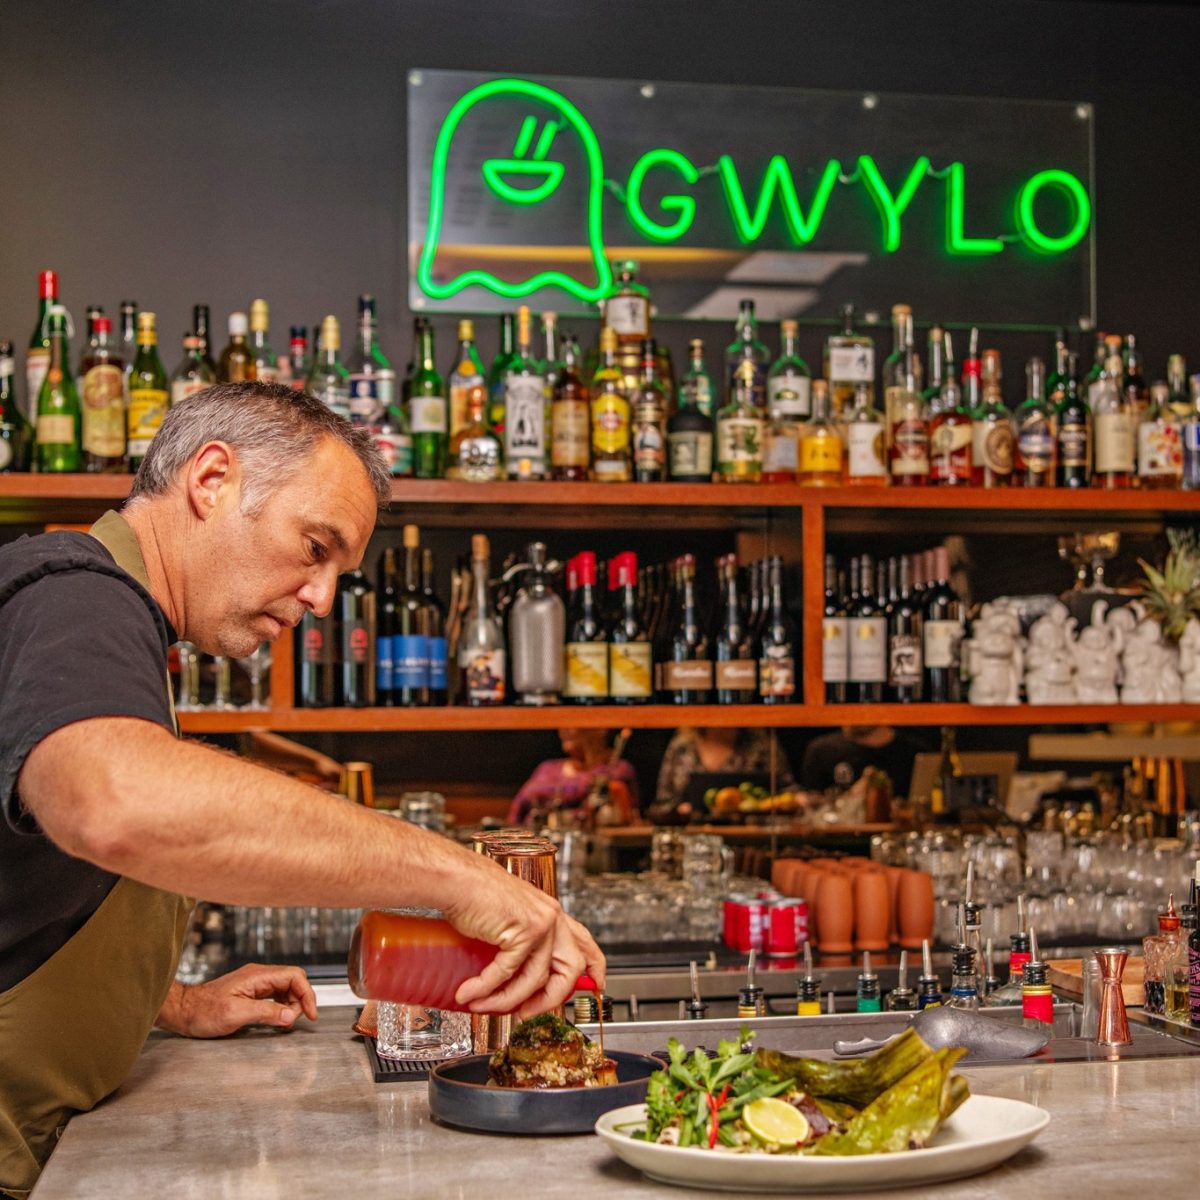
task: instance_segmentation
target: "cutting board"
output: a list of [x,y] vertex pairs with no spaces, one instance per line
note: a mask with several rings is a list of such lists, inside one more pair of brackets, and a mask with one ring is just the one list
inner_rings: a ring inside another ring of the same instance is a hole
[[[1082,999],[1083,990],[1083,959],[1061,959],[1048,961],[1048,980],[1054,988],[1074,998]],[[1142,956],[1131,956],[1127,961],[1122,983],[1124,999],[1127,1006],[1141,1006],[1144,1002],[1143,977],[1144,961]]]

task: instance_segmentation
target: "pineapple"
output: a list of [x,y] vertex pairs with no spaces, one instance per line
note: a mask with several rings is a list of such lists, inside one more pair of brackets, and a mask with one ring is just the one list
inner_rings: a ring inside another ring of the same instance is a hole
[[1161,571],[1142,560],[1138,560],[1145,577],[1139,581],[1142,602],[1148,616],[1158,621],[1167,640],[1178,641],[1182,636],[1190,619],[1194,616],[1200,618],[1200,554],[1187,538],[1171,538],[1172,548],[1167,555]]

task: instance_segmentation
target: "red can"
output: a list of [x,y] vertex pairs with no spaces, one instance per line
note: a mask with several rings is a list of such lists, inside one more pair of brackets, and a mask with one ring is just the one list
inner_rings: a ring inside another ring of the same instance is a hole
[[755,897],[736,893],[726,899],[723,906],[723,938],[728,947],[746,954],[752,949],[762,952],[764,947],[764,931],[766,904]]
[[763,923],[763,953],[769,957],[792,957],[797,955],[808,940],[808,906],[805,900],[798,898],[785,898],[770,903],[767,907]]

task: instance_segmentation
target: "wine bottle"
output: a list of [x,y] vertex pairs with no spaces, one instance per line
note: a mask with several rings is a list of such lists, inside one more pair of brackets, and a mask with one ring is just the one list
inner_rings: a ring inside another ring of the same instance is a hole
[[99,473],[122,473],[125,469],[126,431],[124,363],[111,339],[112,325],[110,318],[99,316],[96,320],[91,343],[80,364],[82,399],[82,441],[85,471]]
[[395,549],[390,546],[384,549],[379,561],[377,587],[376,676],[376,691],[377,705],[390,706],[394,703],[395,673],[395,641],[397,630],[398,588],[396,554]]
[[249,318],[250,340],[249,347],[253,365],[253,378],[264,383],[279,382],[279,365],[277,357],[269,344],[269,305],[265,299],[256,299],[251,302]]
[[[824,562],[824,592],[822,634],[822,670],[826,703],[846,703],[848,694],[849,642],[848,620],[845,602],[839,591],[835,557],[827,553]],[[857,574],[857,564],[851,568]]]
[[38,399],[50,359],[50,336],[46,318],[51,306],[58,303],[58,277],[55,271],[41,271],[39,275],[39,303],[37,315],[26,358],[26,395],[24,413],[31,423],[36,421]]
[[338,653],[335,616],[332,611],[321,618],[309,610],[304,613],[297,629],[297,643],[296,654],[298,667],[297,702],[301,707],[312,708],[332,707],[338,703]]
[[396,704],[407,707],[426,706],[430,703],[429,678],[429,651],[424,598],[420,587],[420,556],[419,531],[416,525],[404,525],[402,535],[404,555],[403,584],[396,599],[396,625],[394,659],[394,699]]
[[413,477],[420,479],[441,479],[445,473],[448,442],[447,403],[444,382],[436,367],[433,326],[427,322],[421,328],[419,343],[414,352],[414,368],[409,380],[409,423],[413,448]]
[[15,362],[12,342],[0,339],[0,473],[23,472],[30,470],[33,447],[33,430],[19,406],[14,386]]
[[717,704],[745,704],[754,702],[757,694],[757,666],[739,592],[737,555],[729,554],[718,560],[718,575],[720,583],[720,612],[714,644],[716,697]]
[[635,553],[627,551],[616,556],[609,564],[609,591],[616,593],[612,623],[609,632],[609,683],[612,701],[618,704],[646,703],[651,698],[653,671],[651,644],[641,620],[637,600],[637,558]]
[[564,699],[569,703],[591,705],[606,702],[609,692],[609,650],[607,636],[597,598],[597,566],[595,552],[585,551],[573,558],[575,581],[574,601],[568,613],[565,652],[565,676]]
[[486,535],[479,534],[472,537],[472,603],[465,619],[459,645],[458,662],[462,679],[459,693],[463,704],[474,707],[496,706],[504,702],[506,687],[506,660],[503,627],[492,603],[489,579],[490,559],[490,543]]
[[851,703],[879,703],[883,702],[887,675],[887,623],[882,604],[876,601],[874,590],[873,567],[871,556],[864,553],[859,560],[859,574],[858,597],[849,612],[848,625],[849,639],[848,684],[848,698]]
[[935,703],[960,702],[963,698],[960,658],[962,641],[965,633],[965,605],[949,584],[949,553],[944,545],[934,550],[933,583],[926,590],[924,601],[923,637],[925,678],[925,699]]
[[1068,356],[1068,364],[1062,383],[1062,397],[1057,407],[1058,478],[1059,486],[1071,488],[1088,488],[1091,482],[1093,439],[1092,413],[1089,404],[1080,391],[1077,375],[1077,357],[1073,353]]
[[435,566],[433,549],[424,546],[421,551],[421,591],[424,603],[426,636],[428,644],[429,672],[429,695],[431,705],[445,705],[448,699],[448,653],[446,633],[447,616],[446,607],[436,594]]
[[663,668],[663,688],[668,702],[678,704],[700,704],[708,702],[712,685],[712,666],[707,638],[700,624],[695,591],[695,557],[685,553],[677,562],[676,578],[679,591],[678,613],[673,625]]
[[889,685],[892,700],[901,703],[919,702],[923,692],[922,629],[923,616],[911,593],[911,562],[907,556],[902,556],[899,563],[898,578],[898,593],[888,608],[888,661]]
[[57,304],[51,304],[47,311],[46,325],[49,342],[49,362],[37,397],[36,450],[35,462],[40,472],[79,472],[82,464],[81,441],[81,412],[79,396],[69,363],[69,319],[66,309]]
[[782,558],[773,555],[768,564],[769,603],[767,607],[767,616],[759,642],[759,694],[762,704],[774,704],[791,703],[795,701],[797,631],[795,622],[785,606]]
[[341,700],[346,707],[370,707],[375,704],[376,626],[375,591],[360,568],[356,568],[339,579],[338,602],[340,630]]

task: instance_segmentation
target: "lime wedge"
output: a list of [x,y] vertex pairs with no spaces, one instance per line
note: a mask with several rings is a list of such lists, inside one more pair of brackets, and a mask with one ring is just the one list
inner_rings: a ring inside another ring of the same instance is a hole
[[776,1097],[768,1097],[754,1101],[743,1109],[743,1120],[748,1130],[763,1142],[779,1146],[792,1146],[803,1142],[809,1137],[810,1125],[805,1116],[790,1104]]

